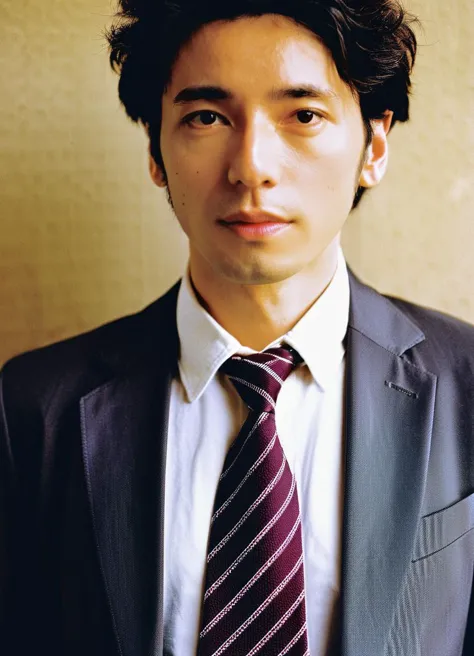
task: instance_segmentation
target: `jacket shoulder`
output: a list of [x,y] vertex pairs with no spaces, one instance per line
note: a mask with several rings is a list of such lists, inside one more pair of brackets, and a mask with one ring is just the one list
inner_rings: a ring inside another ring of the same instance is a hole
[[44,406],[59,387],[63,393],[78,394],[82,395],[104,382],[118,369],[130,367],[142,357],[147,349],[166,335],[166,339],[171,340],[173,315],[179,282],[161,297],[140,311],[124,316],[83,333],[15,356],[5,363],[1,372],[3,383],[4,393],[13,398],[22,398],[22,404],[29,406],[38,404]]

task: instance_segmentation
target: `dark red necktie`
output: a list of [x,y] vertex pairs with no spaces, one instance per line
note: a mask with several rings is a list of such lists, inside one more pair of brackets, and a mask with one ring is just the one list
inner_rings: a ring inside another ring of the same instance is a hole
[[276,399],[284,381],[301,358],[294,350],[273,348],[247,357],[233,356],[222,367],[250,409],[248,417],[228,452],[218,484],[210,530],[205,587],[197,656],[284,656],[303,656],[309,654],[307,639],[301,523],[296,485],[276,431],[275,410]]

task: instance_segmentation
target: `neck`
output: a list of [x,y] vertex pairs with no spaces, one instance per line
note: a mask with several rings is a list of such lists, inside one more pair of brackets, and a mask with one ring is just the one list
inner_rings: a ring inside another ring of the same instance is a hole
[[192,283],[200,303],[222,327],[235,337],[242,345],[258,351],[263,349],[270,343],[286,334],[302,317],[317,300],[331,282],[337,267],[337,243],[325,251],[312,266],[283,281],[267,284],[252,285],[235,283],[214,275],[204,267],[196,266],[190,260],[190,271]]

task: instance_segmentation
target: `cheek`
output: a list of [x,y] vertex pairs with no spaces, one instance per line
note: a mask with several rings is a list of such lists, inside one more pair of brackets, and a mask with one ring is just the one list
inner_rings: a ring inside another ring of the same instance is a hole
[[196,153],[190,152],[190,149],[176,147],[172,152],[172,156],[168,159],[171,173],[170,178],[174,178],[175,183],[192,193],[200,192],[204,184],[208,183],[220,173],[218,157],[205,152]]
[[318,170],[323,179],[333,188],[339,190],[352,189],[359,164],[363,145],[363,137],[362,130],[350,120],[346,125],[336,127],[326,132],[318,144],[317,157],[319,165]]
[[352,157],[348,158],[347,153],[334,153],[325,156],[319,155],[298,168],[290,184],[297,193],[293,196],[305,219],[301,226],[306,239],[311,243],[315,238],[319,240],[324,235],[332,236],[342,228],[352,208],[355,191],[355,180],[357,169],[357,164]]
[[353,169],[343,157],[334,156],[314,158],[304,166],[300,164],[297,168],[292,171],[292,180],[290,184],[294,186],[300,200],[305,199],[306,209],[313,213],[317,207],[338,212],[349,200],[352,204],[353,183],[355,174]]
[[317,158],[313,164],[312,170],[308,178],[311,182],[312,187],[308,185],[310,190],[312,188],[313,193],[325,199],[333,205],[335,210],[348,206],[348,212],[352,204],[353,198],[356,188],[356,180],[360,159],[355,152],[345,150],[333,151]]

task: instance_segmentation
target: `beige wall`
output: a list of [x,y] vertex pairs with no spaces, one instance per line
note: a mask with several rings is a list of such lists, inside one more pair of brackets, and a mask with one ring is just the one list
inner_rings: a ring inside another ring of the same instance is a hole
[[[116,97],[117,78],[110,72],[101,31],[111,13],[111,5],[104,0],[0,0],[0,363],[15,353],[77,333],[139,308],[157,297],[180,275],[186,260],[187,246],[162,193],[149,182],[146,165],[146,141],[140,130],[127,122]],[[474,53],[474,3],[470,0],[414,0],[408,5],[418,11],[425,25],[417,68],[411,125],[397,127],[391,135],[391,160],[388,174],[381,187],[368,195],[347,225],[343,241],[347,259],[356,272],[379,289],[451,312],[474,322],[474,300],[472,280],[474,272]]]
[[419,15],[424,25],[415,72],[410,123],[397,125],[390,136],[391,156],[388,172],[380,187],[370,193],[347,224],[343,242],[348,260],[359,275],[382,291],[449,312],[474,323],[474,49],[474,0],[412,0],[404,4]]

